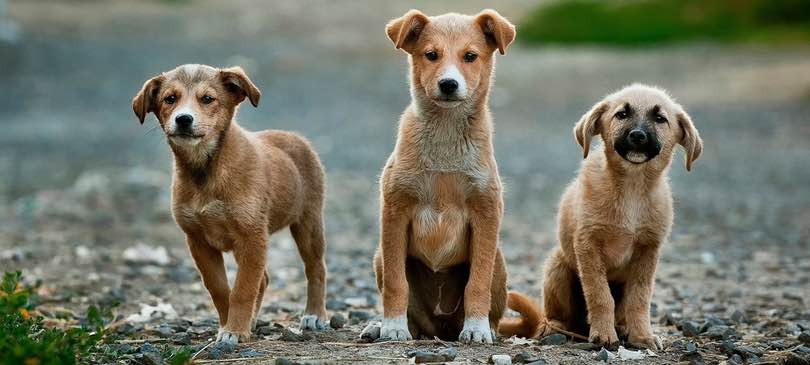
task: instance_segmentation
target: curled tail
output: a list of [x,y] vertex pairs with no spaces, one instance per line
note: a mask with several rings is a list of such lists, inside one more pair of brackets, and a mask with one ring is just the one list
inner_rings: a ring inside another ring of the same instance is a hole
[[511,309],[520,313],[521,317],[503,318],[501,319],[498,326],[498,332],[503,336],[507,337],[516,336],[528,338],[532,338],[538,336],[539,328],[544,319],[542,310],[540,306],[527,296],[518,292],[509,291],[507,301],[507,306]]

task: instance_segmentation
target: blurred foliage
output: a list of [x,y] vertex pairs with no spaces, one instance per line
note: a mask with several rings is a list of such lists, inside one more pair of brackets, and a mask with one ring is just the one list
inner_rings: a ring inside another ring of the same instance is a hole
[[520,39],[527,43],[578,43],[624,45],[631,46],[661,43],[706,40],[726,42],[768,42],[783,43],[810,42],[810,0],[646,0],[612,1],[562,0],[538,8],[527,17],[519,29]]
[[44,327],[40,316],[35,312],[33,303],[36,296],[35,287],[26,287],[21,285],[21,272],[6,272],[0,284],[0,355],[0,364],[18,364],[35,365],[87,363],[92,356],[92,352],[104,337],[104,323],[112,317],[111,310],[103,310],[91,305],[81,326],[65,329]]

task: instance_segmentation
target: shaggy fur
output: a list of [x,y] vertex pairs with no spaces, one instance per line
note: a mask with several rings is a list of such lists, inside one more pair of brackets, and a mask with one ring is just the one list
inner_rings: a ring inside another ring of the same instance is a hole
[[[268,280],[266,272],[267,242],[269,235],[286,227],[290,228],[304,262],[308,285],[307,304],[301,327],[311,329],[325,329],[327,316],[324,304],[326,270],[324,260],[325,243],[322,212],[324,197],[324,170],[316,154],[304,138],[293,133],[277,131],[248,132],[237,124],[234,118],[238,105],[246,98],[256,107],[261,93],[240,68],[217,69],[201,65],[184,65],[148,80],[133,101],[133,110],[142,124],[148,112],[155,113],[174,154],[172,209],[175,220],[185,233],[188,247],[218,312],[221,327],[217,340],[233,342],[249,339],[251,329],[256,320]],[[222,252],[233,251],[238,268],[234,287],[229,289]],[[179,115],[193,116],[192,128],[182,129],[176,121]]]
[[[661,341],[652,332],[649,309],[660,248],[669,235],[673,220],[672,200],[667,174],[676,146],[681,144],[686,152],[686,169],[691,170],[692,165],[702,152],[702,141],[688,114],[661,89],[636,84],[620,90],[596,104],[577,124],[574,131],[577,142],[582,146],[585,158],[578,176],[568,187],[563,195],[558,214],[558,230],[560,245],[550,256],[546,263],[543,295],[545,320],[523,320],[508,329],[514,333],[544,336],[559,329],[588,334],[589,340],[600,345],[618,343],[619,334],[627,336],[630,343],[652,349],[661,349]],[[624,144],[629,132],[638,129],[646,130],[655,151],[645,154],[624,151]],[[542,312],[519,294],[515,299],[521,303],[511,307],[535,317]],[[590,152],[590,140],[598,134],[604,142],[601,150]]]

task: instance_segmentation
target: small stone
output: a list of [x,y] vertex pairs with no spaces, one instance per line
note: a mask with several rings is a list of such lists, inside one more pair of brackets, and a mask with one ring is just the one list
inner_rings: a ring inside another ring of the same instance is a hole
[[288,328],[282,328],[282,334],[280,338],[281,341],[292,342],[301,342],[309,340],[312,338],[310,334],[304,333],[299,334],[294,332]]
[[607,362],[611,359],[615,357],[616,356],[603,347],[597,354],[597,359],[600,361]]
[[142,356],[142,363],[149,365],[163,365],[163,358],[159,349],[150,343],[146,341],[141,347],[139,351]]
[[731,327],[727,326],[716,325],[708,328],[703,335],[712,339],[719,340],[723,340],[727,339],[736,334],[736,332]]
[[522,364],[531,362],[531,356],[528,352],[524,351],[521,352],[513,356],[512,357],[512,362],[515,363]]
[[593,351],[597,350],[601,348],[601,346],[593,343],[587,342],[576,342],[572,343],[568,343],[567,345],[568,347],[580,350],[589,351]]
[[256,333],[259,335],[263,336],[267,336],[279,331],[275,328],[271,326],[263,326],[261,327],[256,328]]
[[191,345],[192,341],[191,340],[191,336],[187,333],[180,333],[173,337],[172,340],[173,343],[179,345]]
[[438,354],[442,356],[444,359],[444,361],[452,361],[456,358],[458,354],[458,350],[454,347],[448,347],[442,349],[438,351]]
[[810,355],[810,347],[804,346],[802,345],[795,349],[794,351],[801,354]]
[[331,299],[326,302],[326,309],[334,311],[342,311],[348,309],[349,305],[345,302],[340,300],[332,299]]
[[696,353],[698,350],[696,345],[692,342],[686,342],[685,347],[685,351],[686,349],[687,353]]
[[349,313],[348,317],[352,324],[357,324],[361,322],[369,320],[371,318],[371,314],[370,313],[366,311],[356,310],[351,310],[353,311],[349,311]]
[[330,320],[330,327],[334,329],[339,329],[345,326],[347,321],[345,317],[341,314],[339,313],[335,313]]
[[810,331],[805,331],[801,333],[800,333],[797,339],[805,345],[810,346]]
[[250,358],[255,357],[260,357],[264,355],[264,353],[254,350],[256,349],[250,348],[245,348],[239,352],[239,356],[242,357]]
[[154,331],[160,337],[164,338],[172,336],[173,332],[174,332],[170,326],[168,324],[164,323],[153,329],[153,333]]
[[209,359],[220,359],[226,355],[233,352],[237,346],[230,342],[224,341],[220,341],[209,347],[207,351]]
[[810,365],[810,361],[797,355],[793,353],[789,353],[785,359],[783,361],[784,365]]
[[566,343],[567,341],[567,337],[562,334],[556,333],[545,337],[540,340],[539,343],[541,345],[561,345]]
[[701,327],[697,322],[693,321],[683,321],[681,324],[681,330],[684,336],[689,337],[694,337],[698,336],[701,332]]
[[728,355],[731,355],[737,352],[737,348],[734,342],[730,340],[726,340],[721,343],[721,348],[724,353]]
[[738,324],[742,323],[745,319],[745,315],[741,310],[737,309],[731,314],[730,318],[731,320],[732,321]]
[[409,352],[408,355],[409,358],[414,358],[414,363],[425,363],[442,362],[444,361],[444,357],[435,352],[424,350],[418,349],[420,350],[414,350]]
[[296,362],[293,361],[286,358],[277,358],[275,361],[275,365],[296,365]]
[[255,327],[259,328],[260,327],[265,327],[270,325],[270,322],[266,320],[261,319],[257,319],[256,322]]
[[732,364],[735,364],[742,365],[744,362],[743,358],[738,354],[734,354],[729,358],[729,362]]
[[680,359],[681,362],[686,362],[691,365],[703,365],[704,361],[701,354],[698,352],[690,352],[682,355]]
[[512,363],[511,358],[509,355],[501,354],[495,354],[491,356],[489,363],[495,365],[511,365]]
[[529,363],[526,363],[526,365],[548,365],[548,363],[544,360],[540,359]]
[[769,342],[770,347],[771,347],[778,350],[782,350],[786,348],[787,348],[787,343],[782,339],[778,339]]

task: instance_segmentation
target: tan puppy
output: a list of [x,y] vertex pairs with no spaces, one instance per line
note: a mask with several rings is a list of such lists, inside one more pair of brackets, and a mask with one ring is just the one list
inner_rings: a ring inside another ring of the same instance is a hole
[[497,324],[505,307],[505,287],[506,275],[498,241],[503,205],[500,181],[492,147],[492,122],[487,103],[494,66],[494,51],[504,53],[515,37],[514,26],[493,10],[486,10],[474,16],[452,14],[430,17],[413,9],[402,17],[391,21],[385,30],[396,47],[409,54],[412,102],[401,117],[396,145],[384,168],[381,180],[381,240],[374,261],[378,287],[382,295],[384,314],[382,323],[374,323],[364,330],[364,337],[403,340],[421,336],[437,336],[469,342],[492,342]]
[[[585,158],[578,177],[566,189],[559,208],[558,229],[560,244],[546,262],[543,298],[546,321],[542,323],[539,309],[526,297],[516,293],[510,293],[509,306],[529,314],[532,319],[518,323],[509,321],[509,332],[524,335],[545,335],[559,329],[589,334],[589,341],[602,345],[618,343],[617,327],[631,344],[652,349],[661,349],[661,341],[652,331],[649,312],[659,251],[670,232],[673,220],[672,199],[667,174],[676,146],[680,144],[685,148],[687,171],[702,152],[702,141],[688,114],[661,89],[634,84],[605,98],[584,115],[574,129],[576,140],[583,148]],[[598,135],[604,140],[602,152],[589,154],[591,137]]]
[[[239,67],[221,69],[200,65],[184,65],[148,80],[133,101],[133,109],[142,124],[150,111],[155,114],[174,154],[174,168],[172,202],[175,220],[186,234],[187,244],[218,312],[221,329],[216,340],[232,342],[249,339],[251,329],[256,320],[268,279],[265,269],[268,235],[289,226],[303,260],[308,283],[307,306],[300,326],[305,329],[322,329],[326,326],[325,295],[324,230],[323,226],[324,174],[322,165],[309,143],[302,137],[292,133],[280,131],[247,132],[233,120],[238,106],[246,97],[255,106],[259,103],[260,92]],[[229,289],[222,253],[232,250],[239,268],[233,289]]]

